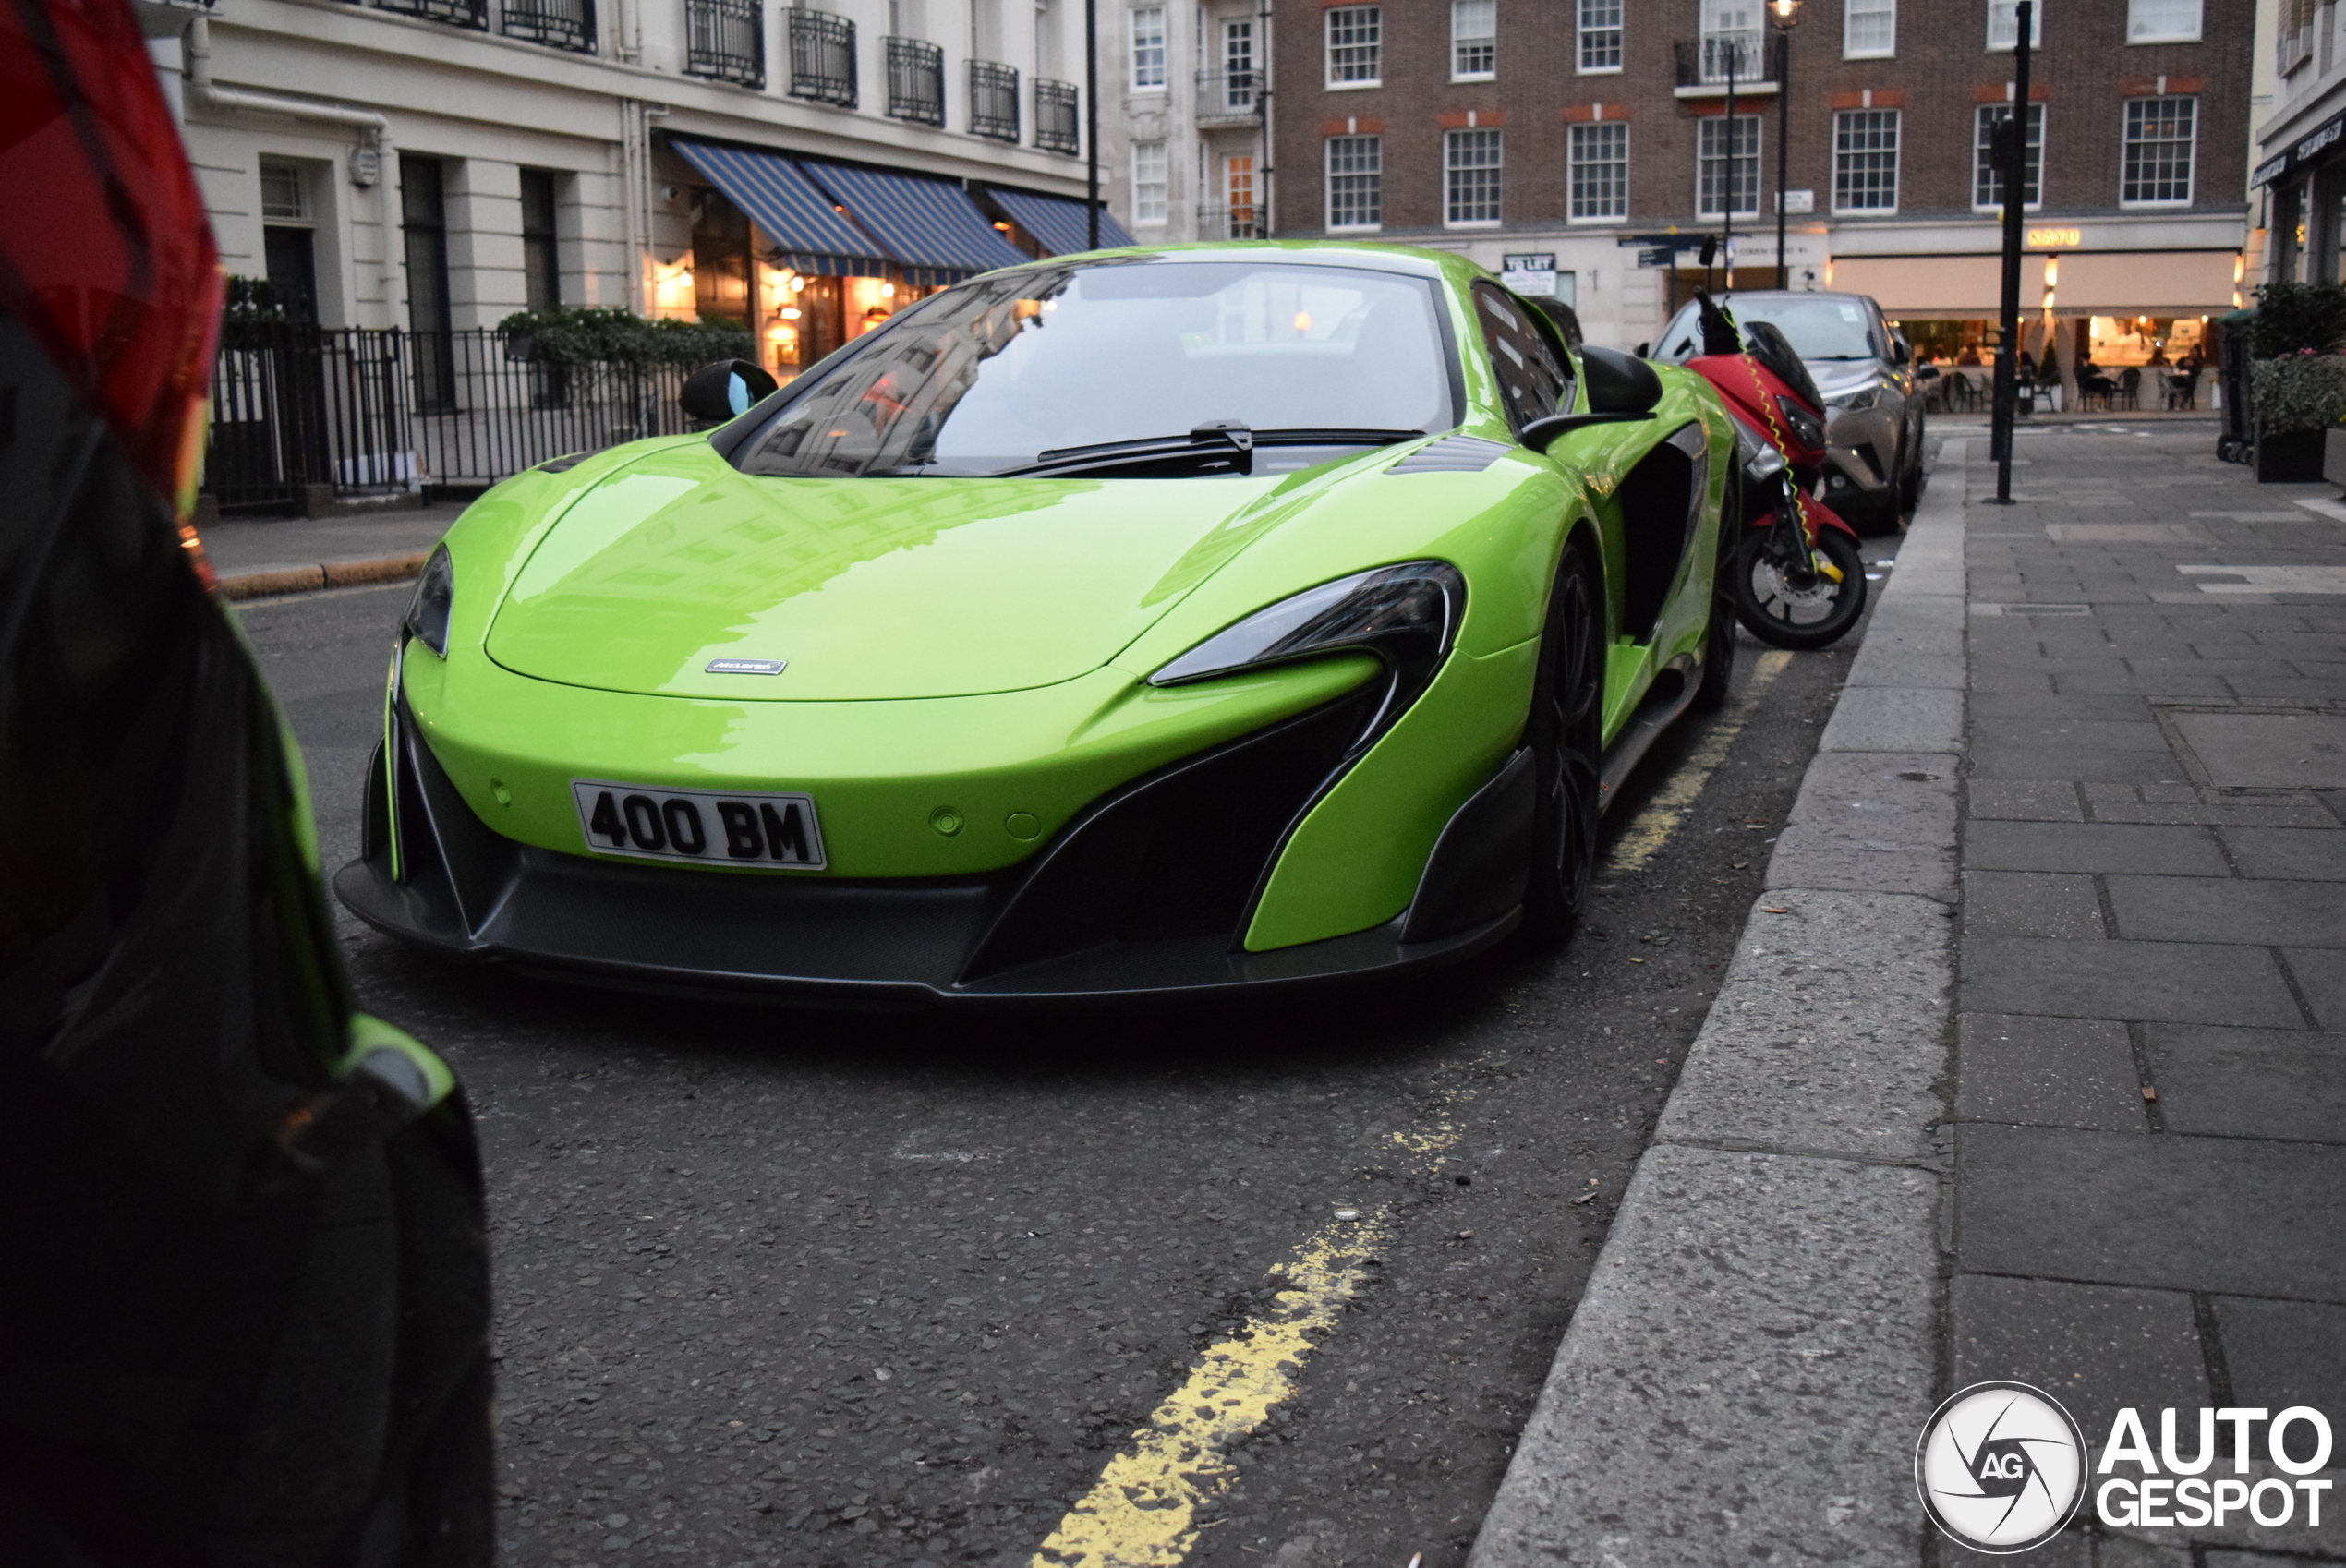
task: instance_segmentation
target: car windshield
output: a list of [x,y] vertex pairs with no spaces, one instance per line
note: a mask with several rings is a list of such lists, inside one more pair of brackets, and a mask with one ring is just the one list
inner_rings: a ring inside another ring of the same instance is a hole
[[[1723,301],[1740,325],[1763,320],[1777,326],[1805,361],[1880,358],[1883,347],[1874,340],[1868,312],[1861,300],[1833,296],[1798,297],[1733,296]],[[1661,357],[1682,360],[1701,354],[1699,312],[1690,307],[1674,325]]]
[[[975,279],[931,297],[805,379],[739,459],[745,473],[779,476],[979,476],[1035,469],[1069,451],[1125,442],[1190,444],[1192,430],[1240,427],[1264,450],[1306,443],[1322,448],[1370,444],[1454,424],[1445,348],[1431,281],[1371,271],[1297,264],[1151,260],[1031,269]],[[1218,436],[1204,439],[1219,452],[1240,444]]]

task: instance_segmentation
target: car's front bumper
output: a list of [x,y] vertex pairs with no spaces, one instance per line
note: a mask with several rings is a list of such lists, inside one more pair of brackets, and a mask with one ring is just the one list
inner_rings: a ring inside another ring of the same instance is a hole
[[[1245,951],[1242,935],[1263,884],[1298,819],[1341,768],[1365,698],[1345,698],[1157,770],[1097,800],[1027,862],[967,876],[870,878],[725,873],[603,860],[520,843],[491,831],[468,806],[411,722],[394,722],[388,741],[396,766],[370,768],[364,850],[333,879],[340,899],[370,925],[441,952],[640,988],[767,992],[839,1005],[924,1006],[1179,996],[1205,1000],[1456,962],[1499,941],[1518,923],[1522,870],[1529,861],[1531,794],[1528,759],[1521,752],[1451,817],[1407,911],[1371,929],[1264,951]],[[1221,826],[1210,847],[1187,852],[1203,823]]]

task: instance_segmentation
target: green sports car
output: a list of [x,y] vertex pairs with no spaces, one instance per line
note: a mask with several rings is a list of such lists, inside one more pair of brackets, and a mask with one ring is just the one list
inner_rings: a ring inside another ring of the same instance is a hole
[[392,671],[361,853],[334,882],[348,907],[382,930],[441,951],[645,987],[734,987],[897,1004],[1228,995],[1455,961],[1523,927],[1561,932],[1586,896],[1602,804],[1651,739],[1681,712],[1723,697],[1735,630],[1713,582],[1737,440],[1723,407],[1693,374],[1566,343],[1548,316],[1458,256],[1374,245],[1262,243],[1101,252],[991,272],[931,296],[754,404],[755,367],[718,372],[739,413],[707,434],[641,440],[522,473],[461,516],[419,580]]

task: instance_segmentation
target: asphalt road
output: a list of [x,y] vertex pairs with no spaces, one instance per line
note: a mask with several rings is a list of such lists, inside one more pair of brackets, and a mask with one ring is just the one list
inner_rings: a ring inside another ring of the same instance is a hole
[[[454,1063],[477,1107],[488,1163],[498,1301],[504,1553],[514,1563],[1025,1564],[1213,1345],[1244,1350],[1300,1268],[1297,1248],[1367,1226],[1299,1390],[1227,1454],[1185,1464],[1203,1491],[1195,1565],[1459,1563],[1577,1302],[1617,1200],[1723,971],[1855,645],[1773,659],[1744,644],[1737,710],[1665,739],[1608,820],[1620,862],[1602,876],[1594,914],[1564,949],[1505,951],[1414,987],[1273,1010],[986,1021],[808,1012],[639,997],[441,965],[341,917],[347,958],[365,1005],[415,1031]],[[357,799],[403,585],[247,604],[242,617],[307,753],[329,868],[356,853]]]

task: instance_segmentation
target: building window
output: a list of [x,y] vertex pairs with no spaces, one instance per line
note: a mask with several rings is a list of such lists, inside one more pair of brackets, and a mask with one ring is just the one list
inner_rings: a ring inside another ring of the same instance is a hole
[[2277,68],[2280,76],[2287,77],[2312,57],[2315,31],[2316,0],[2281,0],[2277,42],[2278,50]]
[[2191,202],[2196,99],[2190,97],[2128,99],[2125,108],[2122,205],[2178,205]]
[[1764,41],[1760,0],[1701,0],[1699,80],[1705,85],[1723,84],[1732,74],[1737,80],[1755,81],[1765,78]]
[[455,386],[451,348],[452,317],[443,163],[435,158],[402,153],[399,158],[400,200],[410,332],[414,334],[411,361],[417,411],[441,412],[454,407]]
[[525,168],[520,171],[521,222],[526,306],[532,313],[558,309],[562,302],[560,254],[557,228],[557,175],[552,171]]
[[1450,225],[1495,224],[1501,220],[1502,132],[1496,129],[1469,129],[1445,132],[1445,223]]
[[[1995,127],[2011,117],[2011,104],[1988,104],[1979,106],[1976,114],[1973,204],[1977,211],[2000,210],[2003,200],[2002,170],[1993,152]],[[2034,103],[2028,105],[2022,195],[2024,208],[2032,209],[2041,204],[2041,175],[2045,104]]]
[[1895,54],[1896,0],[1848,0],[1844,19],[1844,58],[1890,58]]
[[1135,225],[1155,225],[1167,222],[1169,190],[1167,151],[1165,140],[1134,141],[1131,145],[1133,194],[1132,210]]
[[596,27],[593,0],[506,0],[501,9],[501,30],[507,36],[530,40],[546,45],[583,53],[595,53]]
[[1068,154],[1080,152],[1080,90],[1073,83],[1037,78],[1033,84],[1035,121],[1034,143],[1038,149]]
[[686,47],[685,73],[762,90],[765,79],[765,33],[762,0],[685,0]]
[[888,115],[938,127],[945,124],[941,47],[917,39],[891,35],[886,39],[889,78]]
[[1895,110],[1863,110],[1837,113],[1834,121],[1834,208],[1837,212],[1889,212],[1896,210],[1900,113]]
[[1226,19],[1222,24],[1222,57],[1221,108],[1227,114],[1252,114],[1256,107],[1256,90],[1253,18]]
[[308,222],[310,214],[302,171],[296,164],[263,158],[259,164],[261,196],[261,214],[265,221]]
[[1331,230],[1374,228],[1381,224],[1381,136],[1345,136],[1326,139],[1327,198],[1327,227]]
[[1162,6],[1142,6],[1129,11],[1131,84],[1135,90],[1162,89],[1167,85],[1167,46],[1166,8]]
[[1491,80],[1495,75],[1495,0],[1451,0],[1451,77],[1453,80]]
[[1624,123],[1592,123],[1567,126],[1567,159],[1569,174],[1569,218],[1578,221],[1621,219],[1627,215],[1628,126]]
[[2145,43],[2200,41],[2202,34],[2202,0],[2129,0],[2127,35],[2128,43]]
[[1619,72],[1623,65],[1623,23],[1625,0],[1578,0],[1578,69],[1581,74]]
[[1725,115],[1706,116],[1699,124],[1699,170],[1698,211],[1699,216],[1758,215],[1759,200],[1760,120],[1757,115],[1739,115],[1734,117],[1732,132]]
[[1330,87],[1372,87],[1381,85],[1381,6],[1336,6],[1325,13],[1326,85]]
[[[2017,0],[1989,0],[1988,32],[1988,48],[1991,51],[2012,50],[2015,44],[2017,27]],[[2030,43],[2032,51],[2042,46],[2042,27],[2047,0],[2036,0],[2032,15]]]
[[1226,237],[1232,239],[1257,239],[1255,202],[1255,158],[1251,154],[1227,156],[1223,159],[1227,220]]
[[301,321],[318,320],[314,235],[304,173],[298,164],[265,158],[260,163],[265,272],[272,308],[284,319]]
[[858,101],[857,57],[854,24],[840,16],[794,6],[785,13],[791,61],[789,94],[844,108],[855,108]]
[[1019,72],[1015,67],[989,60],[973,59],[968,62],[971,113],[969,130],[973,135],[1015,144],[1020,139],[1020,117]]

